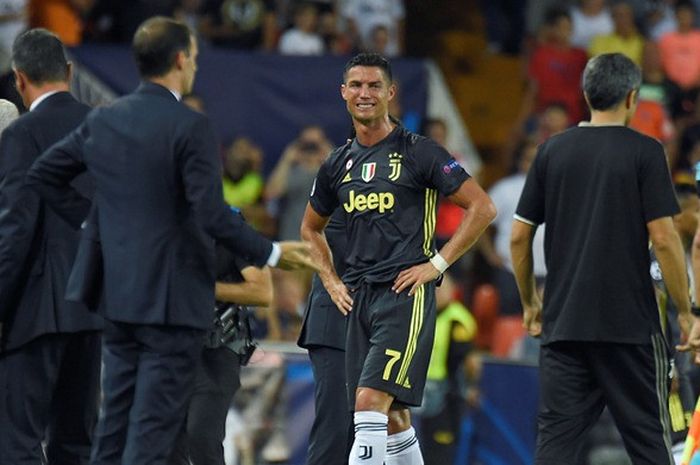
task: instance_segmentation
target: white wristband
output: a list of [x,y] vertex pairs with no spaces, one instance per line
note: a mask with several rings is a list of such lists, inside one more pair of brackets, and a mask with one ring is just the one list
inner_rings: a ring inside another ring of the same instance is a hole
[[449,264],[439,253],[435,253],[435,255],[430,259],[430,263],[441,273],[439,274],[444,274],[447,269],[448,269],[449,265]]

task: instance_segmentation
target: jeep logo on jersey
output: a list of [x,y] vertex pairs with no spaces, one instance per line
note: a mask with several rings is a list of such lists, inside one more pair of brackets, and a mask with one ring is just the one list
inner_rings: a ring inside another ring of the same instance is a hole
[[394,195],[389,192],[383,192],[377,193],[373,192],[366,195],[362,194],[358,194],[356,195],[354,190],[349,191],[349,197],[347,202],[342,204],[347,214],[356,211],[361,212],[367,210],[377,210],[382,213],[393,208],[395,202]]
[[376,162],[373,162],[369,163],[364,163],[362,167],[362,172],[361,177],[365,182],[369,182],[374,177],[376,170]]

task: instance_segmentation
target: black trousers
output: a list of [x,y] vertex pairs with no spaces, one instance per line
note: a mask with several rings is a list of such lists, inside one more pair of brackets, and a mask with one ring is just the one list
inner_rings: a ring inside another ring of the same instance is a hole
[[204,349],[197,370],[194,392],[190,401],[186,419],[170,458],[170,465],[193,465],[224,465],[223,446],[226,418],[232,398],[240,386],[240,360],[238,356],[225,347],[214,349]]
[[139,325],[106,321],[103,336],[102,356],[104,367],[102,382],[103,396],[90,465],[165,465],[174,446],[175,440],[182,424],[193,388],[197,362],[203,347],[204,331],[187,327]]
[[582,459],[583,435],[594,425],[606,404],[617,425],[630,458],[635,465],[673,465],[670,449],[670,423],[668,409],[669,369],[668,350],[662,335],[650,336],[650,343],[642,345],[595,342],[556,342],[542,346],[540,354],[540,410],[538,416],[538,434],[535,465],[580,464]]
[[97,410],[100,362],[99,340],[101,334],[95,330],[75,333],[49,334],[35,339],[19,348],[0,355],[0,465],[38,465],[42,463],[42,440],[46,440],[46,457],[50,465],[83,465],[88,464],[93,431],[97,418]]
[[343,395],[346,389],[345,372],[345,351],[324,347],[311,347],[309,351],[315,383],[315,417],[310,434],[307,461],[307,465],[340,465],[347,464],[350,449],[352,442],[352,420],[350,409]]

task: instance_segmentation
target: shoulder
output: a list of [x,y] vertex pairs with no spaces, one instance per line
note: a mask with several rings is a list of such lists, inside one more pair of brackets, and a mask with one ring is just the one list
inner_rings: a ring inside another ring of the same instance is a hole
[[399,137],[401,137],[404,142],[409,149],[409,153],[418,153],[422,156],[425,156],[425,153],[433,154],[437,153],[442,154],[449,154],[446,149],[430,138],[417,134],[402,128],[402,132]]
[[346,143],[332,150],[324,162],[324,164],[327,168],[332,169],[343,167],[345,166],[349,159],[348,157],[350,152],[352,141],[348,140]]

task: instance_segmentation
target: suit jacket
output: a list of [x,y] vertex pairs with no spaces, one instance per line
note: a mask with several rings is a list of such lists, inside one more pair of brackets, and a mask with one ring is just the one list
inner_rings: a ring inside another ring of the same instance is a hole
[[146,81],[133,93],[117,100],[109,106],[95,109],[75,132],[41,156],[28,172],[27,181],[59,210],[71,189],[68,183],[76,174],[87,168],[97,184],[95,198],[104,266],[104,316],[110,320],[135,324],[184,326],[204,329],[210,327],[214,298],[215,266],[214,238],[234,253],[244,256],[259,267],[265,264],[272,250],[272,243],[254,231],[224,203],[221,182],[221,164],[214,135],[207,118],[181,104],[167,88]]
[[75,254],[78,241],[78,232],[65,219],[70,219],[74,223],[87,214],[94,185],[88,175],[77,176],[72,184],[75,191],[63,197],[62,202],[67,205],[68,217],[61,217],[41,200],[38,194],[24,183],[26,172],[41,153],[73,130],[84,120],[90,108],[75,100],[68,92],[59,92],[42,101],[32,112],[26,113],[5,129],[0,140],[0,319],[3,323],[3,340],[5,349],[13,349],[43,334],[72,332],[101,329],[102,319],[87,311],[83,305],[68,302],[64,299],[65,287]]

